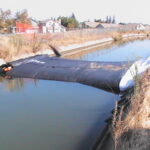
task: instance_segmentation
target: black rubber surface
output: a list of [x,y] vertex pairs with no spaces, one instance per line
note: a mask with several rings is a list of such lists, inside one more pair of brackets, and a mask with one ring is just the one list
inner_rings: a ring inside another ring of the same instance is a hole
[[119,92],[119,83],[123,74],[125,73],[127,68],[128,68],[128,64],[125,62],[102,62],[90,61],[72,60],[54,57],[50,57],[47,55],[38,55],[40,56],[36,56],[25,59],[23,59],[16,61],[10,63],[12,63],[14,67],[12,71],[8,72],[7,75],[9,75],[13,77],[30,78],[38,79],[53,80],[61,81],[76,82],[92,86],[98,88],[111,91],[114,92]]

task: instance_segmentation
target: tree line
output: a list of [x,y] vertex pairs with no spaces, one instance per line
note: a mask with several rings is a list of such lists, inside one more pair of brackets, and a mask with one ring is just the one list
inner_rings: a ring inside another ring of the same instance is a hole
[[95,22],[106,23],[110,23],[115,24],[116,22],[115,16],[111,17],[113,16],[107,16],[105,20],[100,19],[96,19],[94,20]]
[[[25,24],[31,24],[31,20],[32,20],[29,16],[28,11],[26,9],[19,11],[14,14],[13,15],[10,9],[6,10],[0,9],[0,30],[1,34],[3,32],[7,33],[5,32],[10,32],[11,28],[15,26],[16,22],[24,23]],[[79,24],[79,23],[76,18],[73,12],[72,15],[69,17],[59,16],[56,20],[61,19],[61,24],[65,27],[70,29],[71,27],[71,29],[76,28],[78,28]],[[38,23],[39,23],[39,21],[35,21]]]
[[[4,10],[0,8],[0,30],[1,34],[3,32],[7,33],[5,32],[10,32],[12,27],[14,27],[17,21],[18,22],[26,24],[31,24],[31,23],[33,19],[29,17],[28,11],[26,9],[19,11],[14,14],[12,14],[11,10],[7,9],[9,10]],[[74,13],[72,13],[72,15],[68,17],[63,16],[59,16],[57,19],[57,20],[59,19],[61,20],[61,24],[65,27],[69,29],[73,29],[78,28],[80,24],[76,18]],[[116,21],[114,15],[113,17],[109,16],[107,16],[105,20],[97,19],[93,20],[96,22],[105,23],[115,23]],[[39,21],[35,21],[38,23],[39,23]]]
[[28,11],[26,9],[19,11],[14,14],[12,14],[11,10],[7,9],[9,10],[6,10],[0,9],[0,32],[10,32],[10,29],[14,26],[15,26],[16,21],[20,22],[21,23],[31,24],[31,19],[29,18]]
[[71,29],[78,28],[79,27],[79,23],[77,19],[76,18],[74,13],[71,13],[73,14],[69,17],[59,16],[58,19],[61,19],[61,24],[65,27]]

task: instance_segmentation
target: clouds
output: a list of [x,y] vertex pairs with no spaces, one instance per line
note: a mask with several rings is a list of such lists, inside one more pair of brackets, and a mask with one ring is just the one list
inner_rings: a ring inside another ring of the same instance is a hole
[[147,0],[95,0],[37,0],[27,0],[23,1],[17,0],[9,1],[11,0],[6,0],[1,2],[1,8],[5,9],[9,9],[9,8],[14,11],[20,10],[23,9],[27,9],[32,17],[39,19],[43,19],[52,17],[56,17],[60,15],[65,16],[69,16],[73,12],[74,12],[77,18],[81,21],[91,19],[100,18],[104,19],[107,15],[113,16],[117,16],[116,17],[119,22],[137,22],[150,23],[149,14],[149,4],[150,2]]

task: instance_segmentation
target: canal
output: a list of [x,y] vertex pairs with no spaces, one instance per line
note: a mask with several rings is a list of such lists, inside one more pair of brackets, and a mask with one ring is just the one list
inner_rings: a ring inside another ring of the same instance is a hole
[[[0,141],[0,149],[3,150],[90,150],[95,141],[106,125],[105,121],[111,114],[111,110],[114,108],[115,102],[119,99],[118,95],[88,86],[76,83],[41,80],[25,79],[13,79],[9,80],[0,78]],[[135,60],[141,57],[145,57],[150,55],[150,41],[146,40],[140,41],[131,42],[117,46],[113,46],[109,49],[99,50],[75,57],[75,59],[94,61],[130,61]]]

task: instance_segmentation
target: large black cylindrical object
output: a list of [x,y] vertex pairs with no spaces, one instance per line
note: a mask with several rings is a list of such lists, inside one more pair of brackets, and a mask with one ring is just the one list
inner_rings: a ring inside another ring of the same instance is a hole
[[38,55],[40,56],[36,56],[12,62],[13,66],[14,66],[13,70],[7,73],[7,75],[9,75],[13,77],[30,78],[39,79],[54,80],[61,81],[76,82],[92,86],[98,88],[111,91],[114,92],[119,92],[119,83],[121,79],[122,75],[125,71],[129,65],[125,62],[105,62],[91,61],[73,60],[54,57],[50,57],[47,55]]

